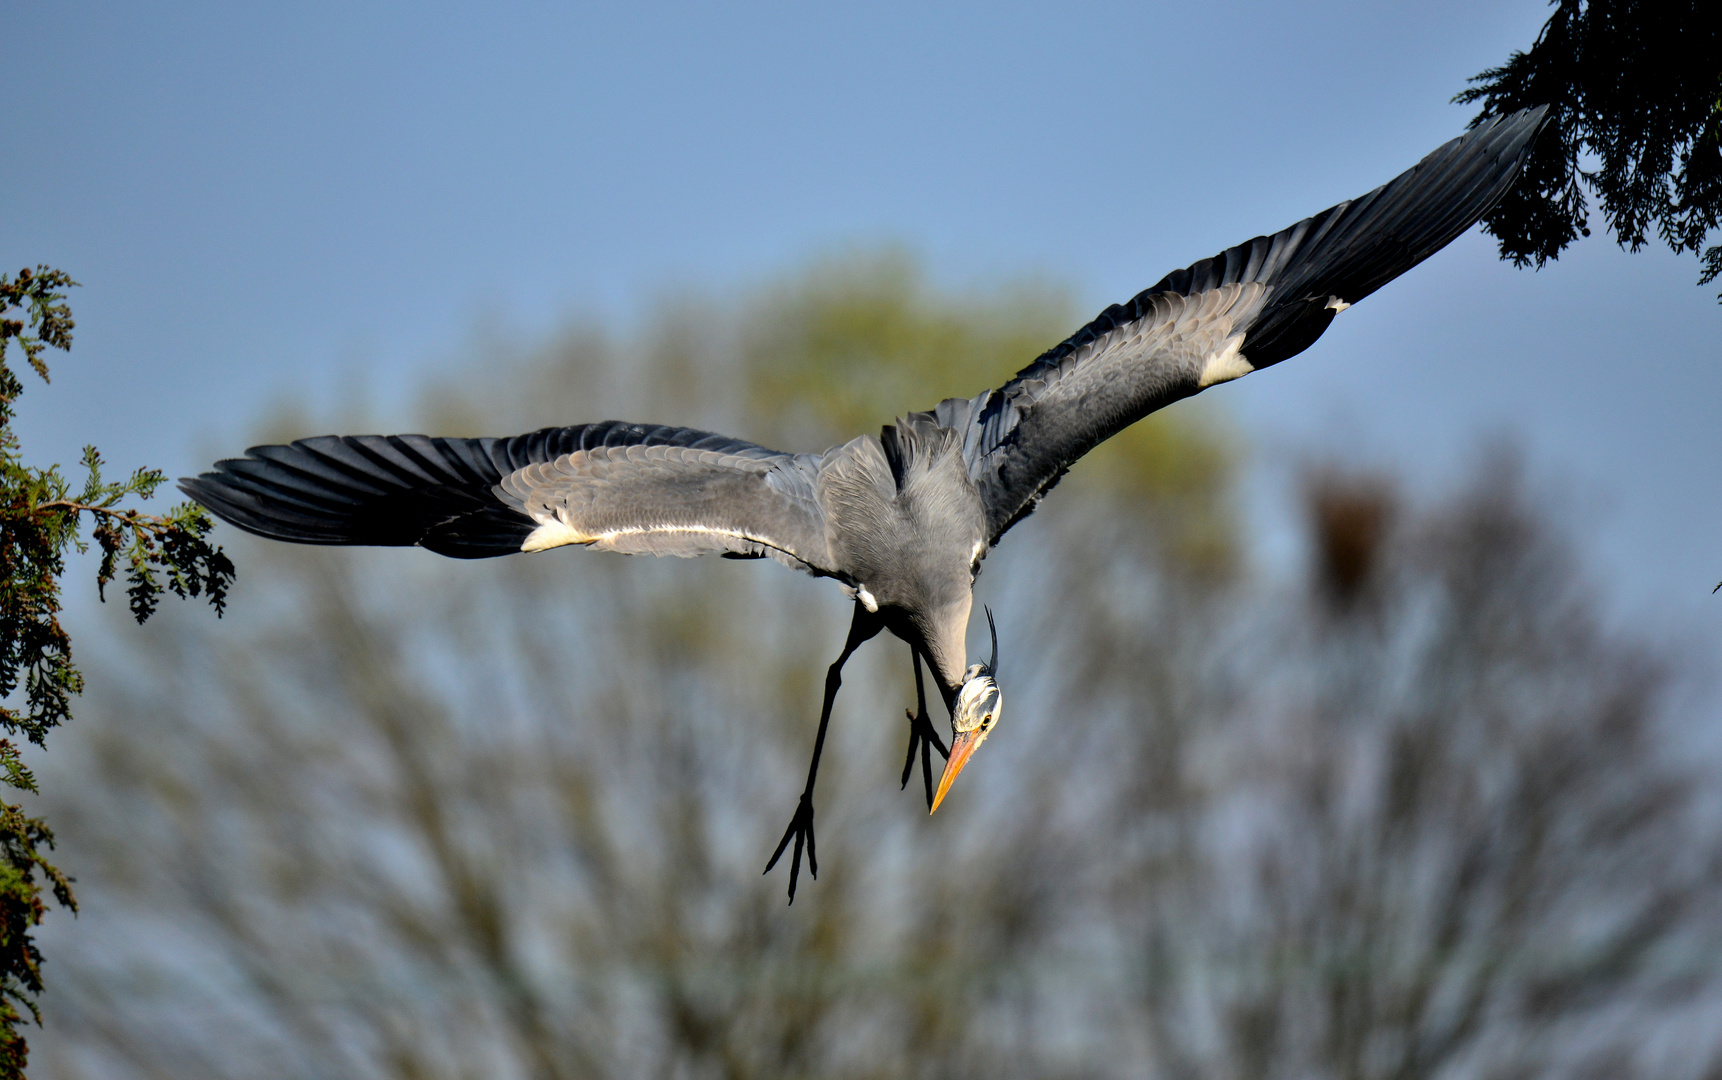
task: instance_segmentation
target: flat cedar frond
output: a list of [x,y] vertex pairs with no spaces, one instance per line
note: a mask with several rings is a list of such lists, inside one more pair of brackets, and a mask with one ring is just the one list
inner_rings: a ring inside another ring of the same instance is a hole
[[[22,382],[6,362],[15,340],[35,373],[47,381],[46,348],[69,349],[74,324],[62,290],[77,285],[66,273],[43,266],[0,277],[0,698],[24,687],[22,707],[0,706],[0,731],[43,745],[47,731],[70,718],[71,699],[83,690],[83,678],[73,663],[70,639],[59,621],[61,580],[67,548],[82,552],[88,547],[80,532],[87,519],[101,553],[96,575],[99,591],[123,571],[133,616],[141,623],[155,611],[163,588],[180,597],[204,597],[221,614],[235,570],[223,552],[206,541],[213,522],[201,509],[186,503],[157,516],[123,506],[129,501],[149,498],[166,478],[159,470],[139,469],[118,483],[103,480],[101,457],[94,447],[85,447],[83,484],[75,492],[57,466],[36,468],[25,465],[11,423]],[[30,933],[44,915],[43,883],[61,906],[77,910],[69,880],[46,859],[54,837],[43,821],[25,815],[20,807],[0,801],[0,1080],[22,1078],[29,1047],[17,1028],[24,1009],[39,1024],[40,956]],[[0,782],[34,794],[37,784],[12,740],[0,737]]]

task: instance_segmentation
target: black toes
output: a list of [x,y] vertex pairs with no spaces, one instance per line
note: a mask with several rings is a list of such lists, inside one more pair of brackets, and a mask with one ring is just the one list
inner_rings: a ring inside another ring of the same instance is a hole
[[804,844],[806,849],[810,874],[817,880],[817,866],[813,824],[813,808],[810,798],[804,794],[790,823],[765,869],[769,874],[793,839],[794,845],[792,854],[788,892],[789,903],[793,904],[797,886]]
[[900,789],[905,789],[913,769],[916,752],[921,743],[919,731],[915,723],[915,715],[913,711],[906,710],[906,716],[910,723],[911,728],[907,753],[901,777]]
[[901,778],[900,789],[905,788],[913,770],[917,750],[919,750],[927,802],[930,809],[933,801],[933,782],[931,774],[930,753],[932,748],[936,748],[943,758],[948,758],[948,750],[927,716],[905,710],[911,727],[908,749]]

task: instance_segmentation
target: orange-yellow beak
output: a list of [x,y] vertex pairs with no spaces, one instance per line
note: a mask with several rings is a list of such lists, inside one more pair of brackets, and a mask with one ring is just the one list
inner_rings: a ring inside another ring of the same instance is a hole
[[943,773],[929,813],[935,813],[955,779],[965,766],[975,750],[986,737],[986,731],[978,729],[972,731],[955,733]]

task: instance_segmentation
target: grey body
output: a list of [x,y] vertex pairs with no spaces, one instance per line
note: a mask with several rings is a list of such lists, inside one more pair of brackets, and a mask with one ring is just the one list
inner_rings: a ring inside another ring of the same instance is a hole
[[[820,454],[790,454],[698,430],[610,421],[549,429],[505,439],[446,439],[417,435],[324,437],[253,449],[180,486],[221,517],[259,535],[304,543],[418,545],[455,557],[485,557],[573,544],[634,554],[767,558],[840,583],[858,603],[849,643],[827,682],[826,716],[844,657],[882,628],[892,630],[929,662],[960,735],[981,721],[961,710],[998,708],[991,666],[965,667],[964,642],[978,562],[1012,525],[1030,512],[1072,463],[1103,440],[1165,405],[1288,358],[1313,344],[1337,314],[1440,249],[1485,214],[1511,185],[1545,117],[1539,109],[1487,121],[1377,190],[1169,275],[1125,304],[1115,305],[997,389],[946,402]],[[810,774],[805,826],[811,838]]]
[[819,472],[816,497],[825,516],[830,563],[861,604],[882,614],[889,629],[921,649],[946,691],[959,687],[966,665],[964,640],[972,602],[972,587],[979,561],[987,548],[986,509],[980,493],[964,465],[957,433],[920,416],[885,431],[886,440],[862,436],[828,454]]

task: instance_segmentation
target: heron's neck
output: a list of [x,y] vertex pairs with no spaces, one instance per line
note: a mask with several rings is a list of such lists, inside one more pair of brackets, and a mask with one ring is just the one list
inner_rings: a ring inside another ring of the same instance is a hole
[[954,713],[956,700],[960,691],[961,683],[960,677],[955,683],[950,683],[935,669],[934,683],[938,689],[947,710]]
[[962,602],[951,605],[935,613],[931,623],[922,627],[923,648],[947,706],[951,706],[962,685],[964,674],[968,666],[966,660],[966,634],[970,603],[965,595]]

